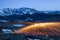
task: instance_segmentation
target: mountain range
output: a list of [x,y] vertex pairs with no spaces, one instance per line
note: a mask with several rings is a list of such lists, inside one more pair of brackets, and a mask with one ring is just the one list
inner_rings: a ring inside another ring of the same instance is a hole
[[5,21],[4,22],[17,21],[24,21],[33,22],[37,21],[46,22],[53,22],[54,20],[54,22],[58,21],[56,22],[60,21],[60,11],[39,11],[35,9],[31,8],[21,7],[23,8],[17,8],[19,9],[13,8],[15,9],[7,8],[0,9],[0,22],[3,21],[1,22]]

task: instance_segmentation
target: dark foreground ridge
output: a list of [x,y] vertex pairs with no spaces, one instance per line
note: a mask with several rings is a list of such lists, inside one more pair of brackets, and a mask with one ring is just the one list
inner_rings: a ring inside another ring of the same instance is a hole
[[60,37],[58,36],[47,36],[35,35],[30,35],[18,34],[8,34],[0,33],[0,40],[60,40]]

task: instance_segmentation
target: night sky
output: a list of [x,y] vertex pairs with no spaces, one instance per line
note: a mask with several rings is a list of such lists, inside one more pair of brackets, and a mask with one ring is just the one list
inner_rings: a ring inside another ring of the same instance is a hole
[[39,10],[60,10],[60,0],[0,0],[0,9],[3,8],[19,8],[24,7],[33,8]]

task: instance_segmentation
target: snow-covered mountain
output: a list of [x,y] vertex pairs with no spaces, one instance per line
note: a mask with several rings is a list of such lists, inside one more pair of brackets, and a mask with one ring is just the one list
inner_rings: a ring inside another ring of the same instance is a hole
[[16,15],[18,15],[29,14],[31,15],[40,11],[30,8],[27,8],[23,7],[18,9],[13,8],[15,9],[5,8],[1,10],[0,11],[0,16],[7,16],[15,14]]
[[14,9],[8,8],[6,8],[0,9],[0,16],[7,16],[15,14],[15,15],[19,15],[30,14],[31,15],[35,13],[39,13],[52,14],[60,14],[60,11],[39,11],[35,9],[31,8],[21,7],[23,8],[17,8],[19,9],[13,8]]

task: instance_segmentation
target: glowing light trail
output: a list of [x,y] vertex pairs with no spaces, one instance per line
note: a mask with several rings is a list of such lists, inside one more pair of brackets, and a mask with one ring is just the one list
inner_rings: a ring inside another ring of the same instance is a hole
[[50,22],[46,23],[35,23],[29,26],[27,26],[23,28],[16,30],[15,34],[16,33],[20,33],[29,34],[42,35],[48,36],[46,35],[51,36],[60,36],[60,23],[58,22]]

